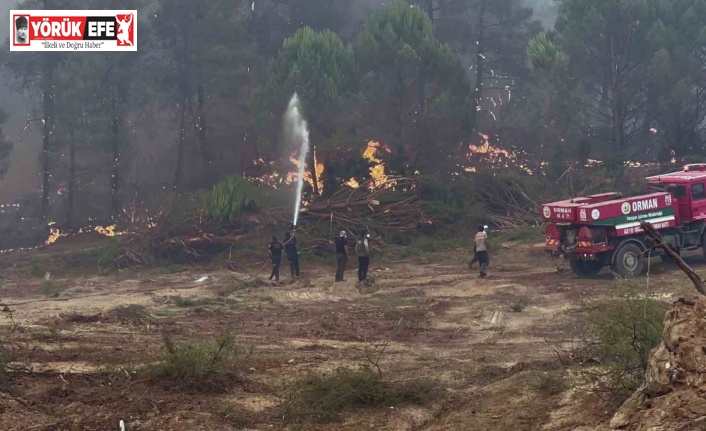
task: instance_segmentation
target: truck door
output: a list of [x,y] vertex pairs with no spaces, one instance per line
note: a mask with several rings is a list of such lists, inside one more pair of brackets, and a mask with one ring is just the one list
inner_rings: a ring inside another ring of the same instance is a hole
[[703,183],[696,183],[691,185],[691,219],[695,220],[706,219],[706,189]]
[[679,220],[683,220],[687,221],[691,220],[692,215],[691,208],[690,196],[685,185],[668,184],[666,190],[672,194],[675,199],[677,204],[677,208],[679,216]]

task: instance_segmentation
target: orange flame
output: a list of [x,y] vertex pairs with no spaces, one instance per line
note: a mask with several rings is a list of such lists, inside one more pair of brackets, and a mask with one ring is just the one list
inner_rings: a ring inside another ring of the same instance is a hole
[[58,240],[61,235],[60,229],[51,227],[51,226],[55,225],[55,222],[51,222],[47,225],[50,226],[50,234],[46,241],[45,242],[46,246],[52,244]]
[[396,181],[389,179],[385,172],[385,166],[381,159],[375,156],[378,150],[383,150],[389,153],[392,151],[388,146],[383,146],[378,142],[374,141],[370,141],[366,149],[363,154],[363,158],[376,164],[370,168],[370,172],[373,183],[373,188],[382,187],[380,186],[391,187],[395,185]]
[[[321,181],[324,171],[324,167],[323,163],[318,162],[315,151],[314,154],[314,161],[316,165],[316,174],[319,194],[323,194],[323,182]],[[304,180],[311,185],[312,189],[314,188],[314,181],[311,174],[311,171],[305,168],[304,173]],[[289,183],[296,181],[298,175],[298,171],[288,172],[286,179],[286,182]],[[294,156],[290,156],[290,161],[294,164],[297,169],[300,167],[300,161]]]
[[112,225],[107,227],[97,226],[94,228],[95,232],[99,233],[99,234],[111,237],[124,234],[123,232],[117,232],[114,230],[118,227],[116,225]]

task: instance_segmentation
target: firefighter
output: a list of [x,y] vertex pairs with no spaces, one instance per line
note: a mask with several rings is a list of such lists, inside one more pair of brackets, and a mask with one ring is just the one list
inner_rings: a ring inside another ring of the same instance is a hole
[[347,236],[346,232],[342,230],[339,234],[339,236],[336,240],[335,243],[337,258],[337,268],[335,281],[340,282],[344,281],[344,273],[348,258],[347,241]]
[[269,245],[268,250],[269,254],[272,264],[272,272],[269,278],[271,280],[279,281],[279,268],[281,263],[282,253],[284,247],[282,243],[279,241],[276,235],[272,237],[272,241]]
[[483,278],[487,276],[486,270],[489,263],[489,247],[486,233],[484,231],[484,226],[478,226],[478,231],[474,239],[474,260],[478,261],[480,265],[480,277]]
[[369,252],[369,240],[370,236],[367,232],[363,231],[360,236],[356,241],[355,249],[358,259],[358,276],[359,282],[365,281],[367,277],[367,274],[370,261]]
[[[475,243],[474,246],[474,254],[473,258],[469,261],[468,266],[469,270],[472,269],[474,262],[475,264],[478,260],[478,256],[475,252]],[[488,237],[488,229],[489,229],[487,225],[483,225],[483,232],[486,238]]]
[[290,266],[291,274],[292,279],[299,277],[299,258],[298,254],[297,245],[296,231],[292,229],[292,233],[288,232],[285,233],[284,241],[284,248],[287,255]]

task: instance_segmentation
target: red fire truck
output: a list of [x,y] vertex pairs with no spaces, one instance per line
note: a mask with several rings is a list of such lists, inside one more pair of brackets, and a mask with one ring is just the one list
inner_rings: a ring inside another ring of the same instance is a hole
[[[574,273],[581,276],[594,276],[604,267],[608,266],[615,272],[628,278],[642,275],[646,266],[647,251],[652,244],[639,225],[643,221],[650,222],[661,234],[665,242],[678,253],[701,248],[706,257],[706,163],[685,165],[682,171],[648,177],[648,194],[624,198],[620,193],[604,193],[549,203],[542,205],[542,217],[547,222],[545,249],[553,255],[562,255],[568,260]],[[669,259],[659,250],[652,250],[651,255]]]

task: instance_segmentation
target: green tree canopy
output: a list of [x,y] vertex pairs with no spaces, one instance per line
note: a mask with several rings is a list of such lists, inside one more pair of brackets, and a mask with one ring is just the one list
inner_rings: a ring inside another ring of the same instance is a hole
[[355,53],[361,68],[363,91],[367,104],[365,119],[370,129],[379,130],[376,138],[397,146],[412,148],[418,164],[431,165],[447,160],[450,152],[466,134],[470,125],[470,86],[460,61],[454,56],[449,47],[438,42],[433,34],[431,22],[427,14],[417,7],[411,7],[400,0],[377,11],[369,18],[355,42]]
[[652,130],[657,130],[665,149],[673,151],[678,158],[695,152],[700,154],[704,153],[703,125],[706,114],[706,66],[704,62],[704,48],[706,44],[706,0],[691,1],[675,0],[670,2],[657,2],[655,6],[658,19],[648,31],[648,40],[654,53],[649,64],[649,75],[646,90],[647,95],[646,122],[655,126]]
[[[276,140],[276,133],[280,130],[282,114],[295,91],[301,100],[305,117],[310,127],[310,168],[314,165],[313,160],[314,154],[318,151],[320,159],[327,161],[335,143],[341,144],[341,129],[350,123],[352,117],[347,109],[346,115],[342,115],[349,97],[355,92],[356,76],[356,65],[352,48],[344,44],[336,34],[329,30],[317,32],[307,26],[299,30],[291,37],[285,40],[281,51],[270,63],[266,82],[256,90],[253,103],[253,109],[257,116],[260,130],[264,132],[262,136],[272,142]],[[312,169],[315,187],[314,193],[318,193],[318,181],[315,170]],[[276,149],[269,146],[273,155],[280,155]]]
[[299,30],[291,37],[285,40],[280,54],[270,62],[267,80],[256,92],[255,103],[256,111],[260,115],[261,125],[268,124],[273,117],[279,119],[279,114],[283,112],[290,97],[296,92],[303,102],[306,119],[315,127],[335,115],[345,99],[354,89],[356,69],[352,48],[345,45],[337,35],[329,30],[317,32],[308,27]]
[[588,93],[587,106],[591,113],[594,132],[605,149],[605,154],[619,167],[623,161],[645,152],[636,138],[643,126],[642,118],[647,64],[651,56],[652,48],[647,41],[648,33],[656,19],[655,4],[660,0],[562,0],[556,25],[556,29],[563,48],[571,60],[573,73]]

